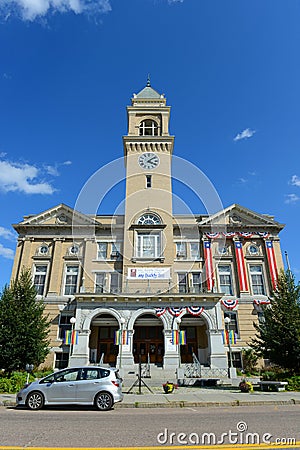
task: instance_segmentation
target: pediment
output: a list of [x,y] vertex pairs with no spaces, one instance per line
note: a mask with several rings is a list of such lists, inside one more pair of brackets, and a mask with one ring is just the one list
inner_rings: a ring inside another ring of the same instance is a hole
[[25,217],[23,221],[18,225],[34,225],[49,226],[53,225],[60,226],[83,225],[95,225],[100,223],[95,220],[87,215],[78,212],[72,208],[64,204],[61,204],[35,215]]
[[199,226],[206,228],[207,227],[216,228],[220,227],[228,229],[245,229],[256,228],[260,229],[263,228],[267,229],[272,228],[282,229],[285,226],[274,220],[274,217],[266,214],[260,214],[256,212],[237,204],[234,204],[211,216],[202,217],[199,222]]

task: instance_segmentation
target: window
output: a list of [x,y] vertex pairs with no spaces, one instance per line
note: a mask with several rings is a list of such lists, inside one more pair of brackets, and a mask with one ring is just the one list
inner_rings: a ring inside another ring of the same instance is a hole
[[[55,353],[55,368],[58,369],[63,369],[67,367],[68,366],[69,354],[70,353],[64,352],[57,353],[59,352]],[[49,380],[50,382],[50,379]]]
[[144,233],[138,232],[137,237],[137,251],[136,253],[138,258],[156,258],[160,257],[161,253],[161,238],[160,233],[155,232],[149,233]]
[[200,258],[200,247],[198,242],[191,242],[190,245],[191,259],[195,260],[199,260]]
[[200,293],[202,290],[201,273],[199,272],[196,272],[192,273],[192,292],[196,293]]
[[186,258],[187,254],[186,253],[186,243],[184,242],[177,242],[176,245],[176,257],[178,258],[183,257],[181,258]]
[[220,265],[218,266],[219,280],[219,287],[221,292],[223,292],[228,295],[233,295],[233,289],[232,282],[231,269],[230,265]]
[[149,120],[146,120],[142,121],[139,127],[139,135],[142,136],[154,136],[158,135],[158,127],[156,122],[148,119]]
[[151,188],[152,186],[152,176],[150,175],[146,175],[146,186],[147,188]]
[[[230,332],[232,330],[238,337],[239,335],[238,323],[237,316],[237,312],[233,311],[227,311],[229,312],[224,312],[224,319],[228,317],[229,319],[230,317],[230,322],[228,327]],[[227,329],[227,324],[226,327]]]
[[253,295],[265,295],[264,281],[263,276],[262,266],[260,265],[251,265],[250,268],[250,272],[252,288]]
[[67,330],[71,330],[72,326],[70,322],[70,317],[71,319],[72,315],[71,313],[66,313],[62,312],[59,317],[59,323],[58,338],[60,339],[64,339],[65,335],[65,333]]
[[119,258],[121,254],[121,242],[113,242],[111,245],[111,258]]
[[77,266],[67,266],[66,269],[66,275],[65,282],[64,295],[72,295],[76,292],[77,288],[78,277],[79,267]]
[[96,273],[95,286],[95,293],[103,293],[105,289],[105,281],[106,277],[104,272],[100,273]]
[[227,245],[226,245],[219,243],[218,246],[218,250],[217,250],[219,255],[224,255],[228,254],[228,249]]
[[97,259],[106,259],[107,257],[107,242],[98,242],[98,248]]
[[121,274],[118,272],[112,272],[110,275],[110,292],[112,293],[116,293],[120,292],[121,280]]
[[259,254],[259,250],[257,246],[253,244],[250,244],[248,247],[248,254],[252,256],[255,256]]
[[187,293],[188,281],[187,277],[187,273],[178,273],[178,283],[179,293]]
[[79,254],[79,247],[78,245],[75,245],[71,246],[69,250],[69,254],[75,256]]
[[161,221],[159,217],[154,214],[150,213],[145,213],[147,214],[143,214],[138,220],[137,224],[140,225],[157,225],[161,223]]
[[[241,369],[243,368],[242,363],[242,358],[241,353],[240,351],[236,352],[237,351],[232,351],[232,359],[233,367],[238,368],[236,369]],[[228,351],[227,355],[228,361],[228,367],[230,367],[230,355]]]
[[35,287],[38,296],[39,295],[43,295],[45,290],[45,286],[47,270],[47,265],[37,265],[39,266],[35,266],[34,278],[33,283]]

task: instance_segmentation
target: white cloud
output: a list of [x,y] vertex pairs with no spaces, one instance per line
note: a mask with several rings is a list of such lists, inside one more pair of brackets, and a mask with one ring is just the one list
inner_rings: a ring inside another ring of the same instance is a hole
[[90,13],[94,14],[107,12],[111,10],[110,0],[0,0],[0,11],[5,20],[11,16],[18,16],[25,20],[32,21],[39,17],[45,16],[46,14],[51,13],[59,12],[61,13],[72,12],[76,14],[85,13]]
[[8,240],[13,241],[16,239],[16,234],[14,233],[10,230],[1,226],[0,227],[0,237],[1,237]]
[[28,194],[51,194],[56,191],[48,182],[40,180],[40,171],[37,167],[24,163],[17,163],[6,161],[0,161],[0,191],[7,192],[20,192]]
[[300,187],[300,179],[297,175],[293,175],[291,179],[290,184],[295,186]]
[[4,257],[4,258],[13,260],[14,258],[14,251],[12,249],[5,247],[0,243],[0,256]]
[[249,138],[253,136],[254,135],[256,131],[248,128],[244,130],[236,135],[233,140],[236,141]]
[[168,0],[168,2],[169,4],[174,3],[183,3],[184,0]]
[[300,200],[300,197],[295,194],[288,194],[284,197],[286,197],[285,203],[288,204],[294,204]]
[[58,176],[60,175],[59,170],[58,170],[60,166],[67,166],[72,164],[73,163],[69,160],[62,163],[57,163],[54,165],[45,165],[44,168],[47,173],[48,174],[52,176]]
[[1,158],[5,157],[7,153],[3,152],[0,152],[0,158]]

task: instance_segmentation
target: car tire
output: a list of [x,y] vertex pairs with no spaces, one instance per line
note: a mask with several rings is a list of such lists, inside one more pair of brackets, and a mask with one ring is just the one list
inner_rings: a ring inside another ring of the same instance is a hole
[[44,397],[42,393],[38,391],[33,391],[27,396],[26,403],[27,408],[31,410],[40,410],[44,405]]
[[104,391],[99,393],[98,393],[96,397],[95,398],[95,405],[96,409],[103,411],[107,411],[109,410],[113,407],[114,401],[113,403],[113,399],[110,393]]

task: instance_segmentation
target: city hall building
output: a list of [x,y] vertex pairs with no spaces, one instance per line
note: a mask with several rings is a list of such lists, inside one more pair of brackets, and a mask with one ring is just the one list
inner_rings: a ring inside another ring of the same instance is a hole
[[[50,336],[52,348],[44,365],[56,368],[101,362],[122,368],[125,376],[139,361],[172,373],[180,367],[188,375],[189,366],[197,363],[202,369],[227,373],[228,366],[242,367],[241,349],[247,348],[255,331],[253,324],[260,319],[262,311],[261,305],[269,302],[279,269],[283,267],[279,236],[283,226],[270,215],[257,213],[237,204],[206,214],[174,214],[172,204],[172,175],[171,171],[174,136],[169,134],[170,107],[166,104],[166,98],[153,89],[148,81],[147,86],[132,98],[131,105],[127,107],[128,133],[123,137],[126,190],[125,205],[122,214],[98,215],[97,210],[84,214],[82,207],[73,209],[61,204],[41,213],[26,216],[23,221],[14,225],[18,238],[12,278],[18,277],[22,267],[30,268],[38,296],[43,299],[52,322]],[[101,176],[92,180],[86,191],[86,202],[90,199],[107,179]],[[201,189],[202,180],[195,175],[191,164],[190,181]],[[65,339],[66,332],[74,328],[72,344]],[[110,173],[113,181],[116,167],[112,164]]]

